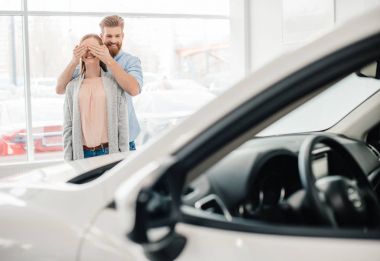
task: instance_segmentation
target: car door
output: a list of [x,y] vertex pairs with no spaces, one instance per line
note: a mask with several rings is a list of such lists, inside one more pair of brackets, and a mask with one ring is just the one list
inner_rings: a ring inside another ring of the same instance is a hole
[[[189,191],[186,184],[199,178],[217,162],[261,130],[271,122],[296,106],[299,101],[313,95],[338,79],[380,57],[380,29],[374,13],[355,22],[371,25],[377,28],[365,35],[358,41],[354,41],[349,44],[341,43],[342,47],[329,54],[309,63],[295,73],[285,77],[257,95],[250,98],[236,109],[224,117],[173,154],[155,165],[148,166],[136,174],[136,178],[125,182],[117,191],[117,205],[120,216],[125,222],[124,230],[128,235],[129,240],[141,245],[147,258],[154,260],[289,260],[379,260],[380,256],[379,240],[380,236],[377,230],[372,233],[320,227],[300,227],[263,221],[250,223],[240,222],[225,213],[223,206],[216,197],[209,197],[202,204],[213,202],[212,213],[184,204],[184,198]],[[331,34],[321,40],[320,49],[330,40],[345,32],[349,32],[347,28]],[[269,68],[277,68],[273,63]]]

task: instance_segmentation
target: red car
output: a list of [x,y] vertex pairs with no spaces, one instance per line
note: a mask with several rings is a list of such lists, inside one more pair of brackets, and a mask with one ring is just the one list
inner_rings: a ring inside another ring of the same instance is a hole
[[[42,98],[38,97],[33,97],[32,102],[32,128],[34,144],[34,151],[39,153],[44,152],[62,151],[63,149],[62,128],[63,116],[63,97],[46,97]],[[26,126],[25,103],[23,98],[5,100],[0,102],[0,156],[15,155],[19,155],[26,154],[27,150],[27,138],[25,126]]]
[[[59,151],[63,151],[63,144],[62,131],[63,129],[61,125],[50,125],[52,126],[35,127],[33,129],[34,151],[37,153]],[[0,143],[0,156],[17,155],[21,155],[27,153],[26,130],[24,129],[20,129],[9,134],[5,134],[1,136]]]

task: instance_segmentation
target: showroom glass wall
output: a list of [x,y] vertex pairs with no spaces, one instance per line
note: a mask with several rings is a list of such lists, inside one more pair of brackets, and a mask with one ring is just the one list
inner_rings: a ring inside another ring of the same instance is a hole
[[229,0],[198,0],[194,1],[178,0],[147,0],[141,1],[123,0],[94,1],[54,0],[25,0],[14,1],[0,0],[0,164],[25,161],[48,160],[62,159],[62,130],[63,114],[62,110],[64,95],[55,95],[56,80],[71,58],[73,49],[83,35],[89,33],[99,33],[99,23],[102,17],[115,13],[124,17],[126,26],[123,49],[139,57],[142,62],[144,77],[144,92],[133,99],[142,128],[142,132],[137,141],[140,146],[162,131],[177,123],[230,85],[230,35]]

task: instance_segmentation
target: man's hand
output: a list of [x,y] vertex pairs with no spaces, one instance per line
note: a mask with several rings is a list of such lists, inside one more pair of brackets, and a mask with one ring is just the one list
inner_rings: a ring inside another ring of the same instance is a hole
[[80,60],[81,57],[86,53],[87,47],[83,45],[76,45],[76,46],[73,51],[73,55],[72,60],[71,62],[76,65],[79,64]]
[[107,65],[109,65],[112,60],[113,62],[113,59],[107,47],[104,45],[89,44],[88,47],[92,54],[98,58],[104,63]]

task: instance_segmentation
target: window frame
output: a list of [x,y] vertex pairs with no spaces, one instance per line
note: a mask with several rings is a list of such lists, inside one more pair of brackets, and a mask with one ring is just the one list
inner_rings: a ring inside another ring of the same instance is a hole
[[[31,86],[30,50],[29,35],[29,29],[28,18],[34,16],[51,16],[55,17],[60,16],[83,17],[103,17],[111,14],[108,12],[86,12],[66,11],[62,12],[56,11],[30,11],[28,8],[28,0],[21,0],[21,10],[10,11],[8,10],[0,10],[0,16],[21,16],[22,20],[23,51],[24,69],[24,86],[25,110],[26,120],[27,142],[27,158],[26,162],[55,162],[58,160],[35,160],[34,144],[33,139],[32,113],[31,106],[32,101]],[[231,13],[228,15],[202,14],[167,13],[152,13],[136,12],[132,13],[124,12],[118,12],[115,9],[115,13],[123,17],[134,18],[172,18],[205,19],[216,19],[229,20],[231,23]],[[239,6],[244,6],[248,0],[241,0],[234,3],[234,1],[230,0],[230,5]],[[9,164],[7,163],[0,163],[0,167]],[[234,38],[231,30],[231,39],[235,39]],[[239,57],[246,57],[244,55],[239,54]],[[239,14],[235,13],[234,16],[238,17]],[[246,72],[249,70],[245,69],[243,70]],[[240,50],[240,48],[236,48],[236,50]],[[238,77],[243,77],[245,74]]]

